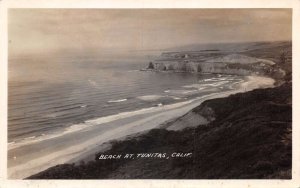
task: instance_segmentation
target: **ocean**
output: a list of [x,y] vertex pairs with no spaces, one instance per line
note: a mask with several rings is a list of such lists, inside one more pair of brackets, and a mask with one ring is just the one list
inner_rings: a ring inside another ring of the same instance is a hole
[[230,75],[212,74],[200,74],[182,73],[139,71],[148,65],[149,59],[145,58],[116,58],[112,59],[92,58],[76,58],[72,57],[56,58],[30,58],[14,59],[9,60],[8,72],[9,76],[8,81],[8,137],[9,147],[13,147],[17,143],[41,138],[50,135],[60,134],[61,132],[84,128],[80,126],[99,118],[105,119],[105,117],[112,119],[129,114],[133,115],[139,111],[151,108],[159,108],[166,105],[180,103],[212,93],[233,89],[233,85],[243,80],[242,77]]

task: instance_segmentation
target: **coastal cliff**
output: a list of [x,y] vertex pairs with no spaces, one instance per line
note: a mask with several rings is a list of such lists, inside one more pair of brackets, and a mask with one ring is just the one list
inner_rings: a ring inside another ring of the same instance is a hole
[[220,50],[216,49],[212,50],[200,50],[176,52],[164,52],[158,57],[149,63],[145,70],[152,71],[184,72],[205,74],[210,73],[241,75],[255,75],[268,76],[277,79],[281,79],[286,75],[286,71],[279,66],[280,62],[278,61],[286,61],[277,56],[284,55],[287,59],[291,60],[291,54],[286,52],[291,50],[291,43],[287,42],[279,42],[277,43],[259,43],[237,50]]
[[283,77],[285,74],[285,72],[275,67],[275,63],[269,60],[251,57],[245,55],[239,54],[231,54],[215,58],[208,58],[210,59],[200,61],[196,59],[186,59],[184,58],[180,60],[178,59],[171,59],[173,60],[167,59],[157,60],[148,64],[147,70],[164,71],[182,72],[203,73],[233,74],[236,75],[267,75],[276,74],[277,77]]

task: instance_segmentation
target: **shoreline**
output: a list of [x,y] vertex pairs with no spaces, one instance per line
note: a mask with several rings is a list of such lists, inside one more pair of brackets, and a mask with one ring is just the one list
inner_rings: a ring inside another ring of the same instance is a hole
[[[186,124],[185,126],[181,126],[180,129],[176,128],[176,129],[171,128],[170,126],[165,126],[169,122],[173,122],[174,120],[179,118],[188,114],[191,110],[200,105],[207,100],[219,98],[223,98],[233,94],[246,92],[249,91],[259,88],[269,88],[274,86],[275,80],[271,78],[258,76],[246,76],[245,80],[235,83],[230,86],[233,89],[236,85],[237,89],[236,90],[226,91],[224,91],[220,93],[215,93],[211,94],[201,97],[201,99],[194,99],[190,101],[197,101],[197,103],[189,106],[194,106],[196,107],[192,107],[183,114],[174,117],[163,122],[156,127],[156,128],[160,128],[170,130],[180,130],[193,126]],[[88,152],[81,155],[67,162],[70,163],[78,163],[82,161],[87,162],[94,159],[96,153],[93,149]],[[127,135],[123,137],[121,137],[116,141],[120,141],[128,139],[128,137],[135,137],[146,133],[146,132],[151,130],[150,128],[149,130],[138,132],[134,134],[131,135]],[[105,143],[101,145],[100,145],[98,150],[95,151],[99,152],[103,152],[109,149],[110,149],[111,143]],[[260,83],[259,81],[263,81],[262,80],[264,81]]]
[[[54,166],[46,170],[31,176],[25,179],[152,179],[291,179],[292,127],[291,82],[285,84],[272,88],[257,89],[243,93],[239,93],[223,98],[207,100],[184,116],[170,121],[166,126],[171,126],[187,118],[191,114],[205,117],[211,121],[207,124],[194,126],[177,131],[160,128],[153,129],[146,133],[127,138],[123,140],[113,141],[110,148],[104,151],[95,152],[94,160],[86,162],[81,160],[79,164],[69,163]],[[131,160],[126,157],[128,154],[132,155]],[[184,157],[187,153],[191,157]],[[118,155],[121,158],[113,158]]]
[[[28,146],[21,146],[18,148],[12,149],[14,152],[10,154],[9,158],[10,162],[8,166],[9,178],[25,178],[31,175],[35,174],[55,165],[67,163],[71,161],[78,161],[84,159],[88,154],[97,153],[102,146],[109,141],[124,138],[128,136],[133,136],[158,127],[163,123],[172,119],[180,117],[199,105],[206,100],[210,99],[226,97],[232,94],[244,92],[259,88],[273,87],[275,80],[270,78],[253,76],[248,76],[245,80],[240,83],[235,83],[239,86],[231,86],[236,88],[230,91],[226,91],[219,93],[215,93],[196,99],[194,99],[178,107],[177,106],[167,107],[168,105],[160,107],[160,110],[149,112],[127,117],[102,124],[98,127],[92,126],[75,133],[71,133],[52,140],[52,148],[45,148],[49,143],[35,143]],[[24,154],[24,150],[28,156],[21,156],[23,158],[11,161],[14,154]],[[34,153],[30,153],[30,150],[36,150],[39,149],[45,155],[39,156],[35,156]]]

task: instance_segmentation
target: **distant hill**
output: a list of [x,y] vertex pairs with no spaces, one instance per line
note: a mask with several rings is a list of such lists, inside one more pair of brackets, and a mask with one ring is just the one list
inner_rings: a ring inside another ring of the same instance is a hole
[[251,42],[231,43],[223,43],[203,44],[194,44],[177,47],[165,49],[164,51],[194,51],[211,50],[228,51],[235,52],[239,52],[258,49],[271,47],[273,48],[277,46],[279,46],[277,47],[290,45],[291,47],[291,41],[276,41],[274,42]]
[[275,63],[269,60],[261,59],[240,54],[230,54],[228,55],[216,58],[212,58],[204,62],[211,63],[234,63],[245,64],[249,64],[258,63],[258,62],[270,65],[276,64]]

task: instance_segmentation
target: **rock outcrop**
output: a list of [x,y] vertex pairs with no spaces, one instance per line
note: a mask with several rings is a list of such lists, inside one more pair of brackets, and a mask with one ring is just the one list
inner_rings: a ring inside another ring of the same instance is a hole
[[267,75],[276,73],[278,77],[282,77],[286,74],[284,72],[279,70],[275,67],[275,63],[269,60],[251,57],[245,55],[237,54],[233,54],[225,55],[217,57],[201,59],[195,58],[189,58],[192,56],[187,53],[180,54],[175,52],[176,55],[172,56],[174,59],[165,59],[166,55],[164,53],[161,58],[153,62],[150,62],[149,66],[152,70],[159,71],[187,72],[202,73],[217,73],[224,74],[247,75]]

